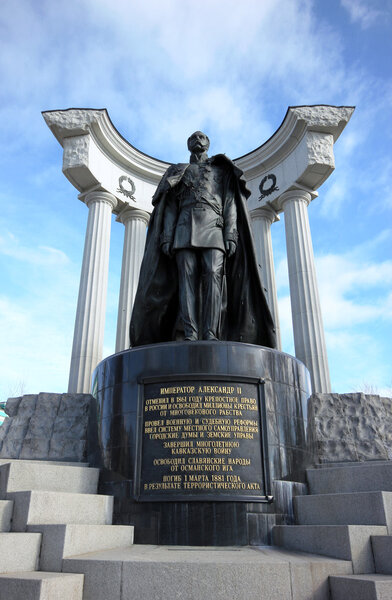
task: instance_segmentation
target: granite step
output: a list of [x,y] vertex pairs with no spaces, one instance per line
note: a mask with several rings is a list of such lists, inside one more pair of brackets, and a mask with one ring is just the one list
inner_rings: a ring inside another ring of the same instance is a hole
[[347,466],[310,469],[306,470],[310,494],[346,493],[374,491],[392,491],[392,461],[377,463],[365,463]]
[[348,467],[353,467],[367,465],[371,465],[390,464],[390,461],[381,459],[379,460],[357,461],[331,462],[327,462],[314,465],[314,469],[332,468]]
[[334,600],[392,600],[392,576],[376,574],[371,574],[367,575],[362,575],[330,576],[331,599]]
[[371,540],[373,551],[375,565],[375,569],[376,573],[392,575],[392,538],[391,534],[386,536],[372,536]]
[[127,548],[92,553],[65,559],[63,563],[63,572],[84,573],[84,600],[121,600],[128,598],[135,600],[172,600],[179,597],[188,600],[204,600],[209,597],[215,600],[330,600],[328,578],[330,574],[352,574],[351,562],[300,553],[294,553],[283,549],[268,547],[191,547],[135,545]]
[[11,572],[0,575],[0,600],[83,600],[83,574],[77,574],[51,573],[41,572]]
[[0,503],[0,532],[6,532],[10,531],[11,527],[11,522],[13,510],[13,502],[10,500],[2,500]]
[[112,496],[46,491],[21,491],[8,493],[7,498],[14,501],[13,519],[11,527],[13,531],[25,531],[28,525],[39,524],[66,524],[70,523],[103,525],[112,523],[113,501]]
[[385,526],[354,525],[283,525],[274,527],[272,533],[274,544],[288,549],[318,554],[353,561],[353,573],[371,573],[375,570],[370,535],[384,535],[388,532]]
[[[0,533],[0,573],[5,573],[11,571],[23,571],[34,570],[38,568],[38,564],[41,541],[41,533],[6,533]],[[4,598],[0,595],[1,600]]]
[[4,464],[13,463],[29,463],[38,464],[36,463],[42,464],[58,466],[68,466],[85,467],[89,467],[89,463],[85,462],[67,461],[46,460],[36,459],[24,459],[4,458],[0,458],[0,465]]
[[48,524],[46,525],[39,524],[35,525],[28,525],[27,530],[30,532],[38,532],[42,533],[42,538],[39,568],[44,571],[57,571],[61,572],[63,559],[72,556],[96,551],[129,546],[133,544],[134,532],[134,526],[108,525],[60,524]]
[[307,496],[299,496],[294,499],[294,506],[297,523],[301,525],[386,525],[388,533],[392,533],[392,492],[377,492],[365,492],[330,494],[323,494]]
[[0,497],[5,498],[7,493],[11,492],[31,490],[37,490],[61,492],[86,493],[93,494],[97,492],[99,469],[86,467],[62,465],[53,464],[30,461],[20,461],[13,461],[0,465]]

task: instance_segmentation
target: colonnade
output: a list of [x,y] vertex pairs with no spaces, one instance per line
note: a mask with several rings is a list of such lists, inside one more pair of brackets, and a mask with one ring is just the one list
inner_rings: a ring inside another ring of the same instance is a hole
[[[75,325],[71,360],[68,393],[90,393],[92,372],[103,357],[103,341],[106,307],[109,261],[109,250],[111,230],[111,214],[117,203],[115,196],[107,192],[95,191],[88,194],[82,199],[89,208]],[[119,214],[117,218],[125,227],[118,312],[116,346],[116,353],[129,347],[129,326],[133,303],[136,292],[140,268],[144,250],[149,215],[146,211],[126,206]]]
[[[311,194],[301,189],[293,189],[283,193],[278,200],[284,215],[294,340],[296,357],[307,366],[311,374],[313,391],[330,392],[329,371],[314,261],[307,207],[311,200]],[[116,197],[108,192],[94,191],[82,198],[89,209],[73,344],[68,392],[90,392],[91,373],[102,357],[108,276],[111,215],[117,204]],[[117,216],[117,220],[125,226],[115,352],[119,352],[129,347],[129,325],[144,249],[149,212],[126,205]],[[265,205],[251,212],[257,257],[260,265],[262,281],[270,309],[276,325],[278,344],[278,349],[281,349],[278,307],[270,226],[280,218],[270,206]]]
[[[325,393],[330,392],[330,379],[323,324],[316,275],[312,242],[307,208],[311,200],[311,194],[301,189],[293,189],[282,194],[279,199],[279,207],[283,210],[285,227],[293,332],[296,357],[306,365],[310,372],[313,391]],[[257,255],[261,269],[262,282],[267,292],[267,300],[276,325],[278,343],[276,348],[281,349],[281,342],[274,266],[270,226],[280,218],[270,206],[266,205],[251,212]]]
[[[64,110],[44,111],[43,116],[48,126],[63,148],[63,173],[80,193],[79,197],[89,209],[73,345],[69,386],[69,392],[89,392],[92,372],[102,357],[108,274],[110,231],[113,212],[124,226],[124,240],[115,352],[127,349],[129,342],[128,333],[133,303],[136,291],[151,207],[151,198],[169,164],[143,153],[124,139],[115,128],[106,109],[69,108]],[[279,214],[284,214],[295,354],[307,367],[310,373],[314,392],[330,392],[328,365],[307,208],[319,189],[335,168],[334,145],[353,114],[354,107],[346,106],[313,105],[289,107],[280,127],[265,143],[234,161],[243,173],[251,193],[248,201],[261,277],[270,309],[276,325],[278,346],[281,350],[278,307],[270,227],[279,220]]]

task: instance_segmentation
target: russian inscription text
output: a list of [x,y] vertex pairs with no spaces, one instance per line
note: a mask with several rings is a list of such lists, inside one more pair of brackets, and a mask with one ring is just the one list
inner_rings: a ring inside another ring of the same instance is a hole
[[247,499],[258,500],[265,496],[262,453],[262,436],[258,385],[254,383],[225,381],[150,382],[144,385],[143,412],[141,438],[141,464],[137,494],[140,500],[176,500],[181,499],[242,500]]

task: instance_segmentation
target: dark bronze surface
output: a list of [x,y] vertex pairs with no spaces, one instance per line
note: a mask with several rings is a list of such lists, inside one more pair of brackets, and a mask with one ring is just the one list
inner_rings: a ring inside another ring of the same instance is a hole
[[240,171],[225,155],[208,156],[209,139],[203,132],[195,132],[188,140],[188,147],[191,153],[189,164],[172,165],[164,175],[153,198],[154,209],[150,220],[146,245],[130,327],[130,341],[132,346],[176,340],[231,340],[257,344],[272,348],[276,346],[274,325],[261,284],[246,201],[250,193]]

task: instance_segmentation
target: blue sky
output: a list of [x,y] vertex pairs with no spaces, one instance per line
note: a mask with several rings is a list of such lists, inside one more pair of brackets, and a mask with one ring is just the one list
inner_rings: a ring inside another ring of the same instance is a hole
[[[234,159],[258,147],[276,131],[290,105],[322,104],[355,105],[357,109],[335,147],[336,170],[322,187],[309,210],[333,390],[339,393],[373,389],[392,396],[392,72],[392,0],[373,0],[185,0],[0,0],[0,201],[0,400],[17,393],[66,392],[87,212],[76,191],[61,172],[62,149],[45,124],[40,111],[78,107],[107,108],[114,125],[125,138],[140,150],[164,160],[176,162],[187,160],[186,137],[197,128],[205,130],[211,138],[211,154],[222,151]],[[293,352],[283,217],[272,229],[284,351]],[[123,233],[123,225],[113,222],[104,356],[114,351]]]

